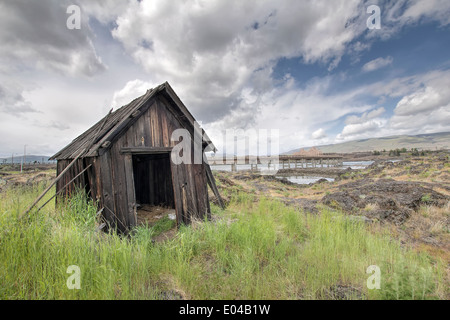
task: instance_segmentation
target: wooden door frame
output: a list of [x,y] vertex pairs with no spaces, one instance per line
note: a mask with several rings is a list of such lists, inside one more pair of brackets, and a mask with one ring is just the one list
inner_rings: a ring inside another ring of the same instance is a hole
[[125,158],[125,167],[127,179],[127,192],[129,204],[129,215],[135,226],[137,223],[136,196],[136,188],[134,178],[133,156],[148,155],[167,154],[169,155],[170,167],[175,208],[177,225],[179,227],[182,221],[182,206],[180,206],[182,199],[175,182],[178,181],[178,175],[176,171],[176,167],[170,159],[170,155],[172,151],[173,147],[128,147],[126,148],[121,148],[120,152]]

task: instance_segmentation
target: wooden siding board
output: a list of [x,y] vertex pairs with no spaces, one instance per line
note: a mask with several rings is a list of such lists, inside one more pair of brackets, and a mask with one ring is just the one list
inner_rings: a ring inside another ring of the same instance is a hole
[[115,229],[117,224],[115,216],[115,210],[114,192],[113,185],[112,181],[113,181],[111,173],[110,156],[109,151],[100,157],[101,169],[100,171],[103,188],[102,187],[103,201],[103,206],[106,208],[103,212],[104,217],[109,224],[111,228]]
[[167,147],[134,147],[130,148],[122,148],[120,149],[120,153],[125,154],[130,154],[137,155],[142,154],[140,155],[157,154],[166,154],[171,152],[173,148]]
[[187,183],[188,201],[189,206],[190,210],[190,215],[196,218],[198,218],[199,217],[198,212],[198,201],[196,189],[195,176],[195,165],[191,164],[186,165],[186,166],[188,177]]
[[177,224],[178,228],[183,222],[183,213],[182,204],[181,187],[180,182],[181,180],[178,172],[177,165],[175,165],[172,161],[170,162],[171,166],[172,178],[173,186],[174,198],[176,214]]
[[194,165],[195,171],[194,175],[195,181],[195,186],[197,197],[197,202],[198,200],[197,206],[198,218],[203,220],[208,213],[207,198],[207,188],[205,188],[207,184],[204,178],[204,173],[203,166],[201,165]]
[[127,197],[126,180],[124,157],[125,156],[121,155],[117,144],[113,144],[115,145],[111,149],[111,169],[114,192],[115,212],[118,222],[117,226],[119,230],[126,233],[128,230],[129,222]]
[[133,170],[132,155],[125,155],[124,158],[125,165],[126,187],[127,193],[128,215],[128,221],[130,228],[134,227],[137,223],[136,208],[136,199],[135,192],[134,177]]

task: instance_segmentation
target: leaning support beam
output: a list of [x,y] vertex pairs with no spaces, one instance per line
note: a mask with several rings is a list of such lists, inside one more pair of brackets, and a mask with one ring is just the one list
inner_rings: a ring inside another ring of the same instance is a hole
[[95,139],[92,140],[87,147],[80,152],[72,161],[56,178],[33,203],[28,209],[19,216],[19,220],[20,220],[34,208],[39,202],[50,190],[70,169],[80,158],[90,150],[95,143],[98,138],[98,136],[106,123],[113,110],[112,108],[104,119],[100,127],[97,131],[95,135]]
[[37,213],[38,212],[44,207],[53,199],[59,194],[63,191],[73,182],[85,172],[93,165],[91,164],[87,167],[74,178],[69,182],[62,188],[57,192],[46,202],[39,208],[37,209]]
[[204,162],[204,163],[206,170],[207,177],[207,181],[212,190],[214,194],[218,200],[220,206],[223,210],[225,207],[225,206],[218,190],[216,185],[215,180],[210,167],[209,164]]
[[20,220],[34,208],[37,204],[50,190],[64,175],[76,162],[81,156],[84,152],[81,152],[76,158],[72,160],[72,161],[58,176],[50,185],[50,186],[46,188],[42,194],[38,197],[28,209],[19,216],[19,220]]

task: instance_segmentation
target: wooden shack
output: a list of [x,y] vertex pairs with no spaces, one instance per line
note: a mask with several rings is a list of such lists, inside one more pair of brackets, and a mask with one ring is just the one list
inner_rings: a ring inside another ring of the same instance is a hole
[[[216,149],[204,131],[195,125],[195,119],[173,90],[170,85],[166,82],[119,109],[110,113],[50,159],[57,160],[57,176],[64,175],[56,182],[57,201],[72,194],[76,188],[83,188],[96,201],[106,223],[109,227],[125,233],[129,232],[137,223],[137,206],[145,204],[154,205],[162,205],[175,209],[177,224],[189,224],[193,218],[204,219],[211,215],[207,186],[209,185],[218,199],[220,199],[211,170],[204,155],[205,151]],[[191,163],[175,164],[171,159],[172,151],[179,141],[171,141],[172,133],[178,129],[186,129],[192,138],[191,149],[192,159]],[[194,148],[201,150],[203,158],[199,164],[194,163]],[[200,139],[194,139],[195,135],[200,135]]]

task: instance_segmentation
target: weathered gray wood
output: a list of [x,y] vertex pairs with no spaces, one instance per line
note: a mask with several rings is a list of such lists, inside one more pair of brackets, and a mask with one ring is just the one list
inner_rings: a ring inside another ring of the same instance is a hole
[[110,149],[111,161],[111,173],[113,184],[115,209],[114,213],[121,223],[118,225],[119,231],[124,233],[128,231],[124,229],[123,230],[122,226],[129,226],[129,216],[128,211],[127,196],[124,160],[124,156],[120,155],[118,145],[116,144]]
[[186,184],[185,184],[183,185],[182,186],[182,211],[183,221],[185,224],[189,224],[190,222],[189,206],[188,204],[186,192]]
[[194,178],[195,174],[195,165],[191,164],[187,165],[186,166],[188,177],[188,201],[190,205],[189,207],[190,209],[189,215],[194,217],[199,218],[198,201],[198,197],[196,191],[196,186]]
[[106,223],[102,223],[96,228],[96,232],[100,232],[101,231],[107,226]]
[[[131,118],[129,113],[123,119],[119,120],[115,127],[96,145],[102,146],[105,141],[109,141],[113,144],[117,138],[118,139],[122,135],[134,124],[135,124],[139,117],[135,118]],[[138,105],[137,107],[143,109],[139,111],[141,115],[148,109],[150,105],[154,103],[154,99],[150,99],[145,105]],[[100,155],[107,151],[110,146],[106,147],[108,148],[103,148],[99,150],[99,155]],[[134,109],[131,113],[136,110]],[[141,99],[144,101],[146,99]]]
[[125,148],[121,148],[120,151],[121,154],[134,154],[138,155],[140,154],[144,155],[146,154],[165,153],[169,153],[174,149],[171,147],[127,147]]
[[93,165],[90,165],[87,167],[81,172],[71,180],[62,188],[57,192],[47,201],[39,208],[37,209],[37,213],[38,212],[44,207],[53,199],[60,193],[65,190],[65,188],[71,184],[73,182],[85,172]]
[[107,208],[107,210],[104,214],[105,219],[110,223],[110,227],[114,229],[116,227],[116,223],[113,223],[115,219],[115,215],[114,213],[115,209],[114,198],[113,186],[111,174],[110,163],[110,159],[109,151],[100,157],[100,172],[102,183],[102,201],[101,206]]
[[[167,83],[148,92],[124,107],[119,109],[95,125],[58,154],[58,172],[65,170],[72,160],[67,158],[83,148],[87,150],[60,181],[57,187],[60,189],[75,176],[74,184],[81,185],[85,183],[89,188],[91,195],[99,201],[99,207],[104,209],[103,216],[110,226],[122,232],[126,232],[137,223],[135,204],[145,196],[147,201],[155,205],[162,204],[174,207],[177,213],[177,225],[190,223],[192,219],[210,217],[210,206],[208,196],[208,184],[223,208],[223,203],[215,183],[214,178],[207,162],[202,164],[188,164],[174,165],[170,160],[170,153],[177,142],[170,139],[173,132],[177,129],[183,128],[189,131],[191,135],[199,136],[204,134],[204,130],[194,125],[195,120]],[[84,175],[79,173],[88,165],[93,165],[95,170],[89,170]],[[211,141],[205,136],[202,146]]]
[[196,191],[197,199],[197,203],[198,219],[204,220],[206,215],[209,220],[210,216],[210,210],[207,204],[208,199],[207,194],[207,189],[208,185],[206,179],[204,168],[202,165],[194,165],[194,177],[195,181],[194,186]]
[[125,170],[126,182],[127,196],[128,208],[129,220],[129,224],[131,228],[136,226],[137,222],[136,203],[135,189],[134,180],[132,157],[131,155],[126,155],[124,159],[125,161]]
[[221,208],[223,209],[226,207],[225,206],[218,190],[216,185],[215,180],[210,167],[209,164],[204,162],[207,178],[208,183],[217,199]]
[[42,193],[32,204],[29,208],[20,215],[18,219],[20,220],[22,219],[24,215],[28,214],[35,206],[50,190],[64,175],[67,171],[68,172],[81,156],[83,152],[80,152],[80,153],[60,174],[50,185],[50,186],[45,189]]
[[104,208],[103,208],[96,213],[96,217],[100,216],[102,214],[104,210]]
[[172,162],[169,164],[171,165],[172,181],[172,186],[174,195],[174,199],[176,214],[177,227],[180,227],[183,222],[182,216],[183,208],[182,201],[181,186],[179,182],[180,181],[180,177],[178,173],[177,165],[176,165]]
[[[78,154],[72,161],[58,176],[47,189],[44,190],[44,191],[27,210],[19,216],[19,220],[26,214],[28,214],[32,209],[48,192],[64,175],[65,173],[69,171],[72,167],[83,155],[87,153],[94,144],[95,143],[95,139],[91,141],[90,141],[86,148],[81,150]],[[96,132],[94,136],[96,138],[106,122],[106,121],[111,113],[112,113],[112,108],[104,119],[99,128]]]

